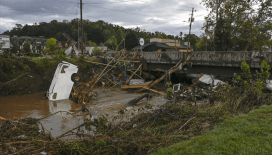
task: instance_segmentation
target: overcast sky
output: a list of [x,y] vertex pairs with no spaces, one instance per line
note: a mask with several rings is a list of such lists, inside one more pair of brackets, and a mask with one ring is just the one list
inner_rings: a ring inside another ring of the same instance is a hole
[[[154,32],[157,31],[166,33],[168,35],[177,35],[180,31],[187,35],[189,32],[189,24],[188,20],[193,6],[196,11],[194,14],[195,21],[192,25],[191,33],[199,36],[201,34],[200,30],[203,25],[204,17],[209,13],[204,6],[200,4],[201,0],[190,0],[192,1],[184,0],[82,0],[83,4],[83,18],[92,21],[102,20],[109,23],[117,24],[126,28],[134,28],[137,26],[148,31]],[[72,19],[80,17],[80,0],[0,0],[0,34],[7,30],[11,30],[15,25],[16,23],[24,25],[26,24],[31,25],[34,23],[47,22],[54,20],[61,22],[65,19],[70,21]]]

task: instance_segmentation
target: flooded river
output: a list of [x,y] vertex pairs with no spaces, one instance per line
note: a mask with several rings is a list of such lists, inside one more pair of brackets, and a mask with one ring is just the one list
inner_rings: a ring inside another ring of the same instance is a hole
[[[47,116],[58,111],[67,111],[72,113],[76,115],[81,115],[81,105],[77,104],[70,100],[52,101],[47,100],[43,98],[45,92],[41,92],[39,93],[25,95],[15,96],[0,97],[0,116],[9,119],[20,119],[29,117],[36,118],[42,118]],[[54,137],[55,137],[68,130],[69,130],[70,126],[74,127],[78,125],[83,122],[82,118],[78,117],[79,118],[72,118],[65,113],[59,113],[42,120],[41,122],[48,132],[49,130]],[[69,121],[64,121],[68,119],[69,117]],[[0,125],[1,123],[4,121],[0,121]]]
[[[83,118],[87,114],[81,111],[81,105],[77,104],[72,101],[68,99],[67,100],[51,101],[44,99],[44,91],[39,93],[18,96],[14,96],[0,97],[0,116],[9,119],[18,119],[30,117],[37,118],[42,118],[59,111],[64,111],[66,112],[61,112],[41,120],[41,122],[45,128],[48,132],[50,131],[53,137],[56,137],[67,131],[68,131],[82,123],[83,123]],[[96,115],[97,118],[103,115],[107,117],[109,121],[115,123],[127,121],[134,115],[143,112],[145,112],[156,109],[159,106],[168,101],[161,96],[156,96],[149,100],[145,99],[141,100],[135,107],[129,107],[125,104],[129,101],[142,94],[132,93],[118,89],[106,89],[104,90],[100,90],[96,99],[89,105],[86,106],[91,112],[92,115]],[[153,109],[142,110],[146,104],[152,104],[154,105]],[[118,111],[125,108],[127,109],[126,113],[121,117]],[[113,119],[118,116],[118,119]],[[65,113],[67,112],[72,114]]]

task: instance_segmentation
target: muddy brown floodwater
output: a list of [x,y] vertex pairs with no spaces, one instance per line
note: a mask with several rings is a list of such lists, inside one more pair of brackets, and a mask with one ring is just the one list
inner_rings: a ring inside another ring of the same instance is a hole
[[[67,100],[51,101],[43,98],[45,92],[41,92],[39,93],[16,96],[12,96],[0,97],[0,116],[9,119],[20,119],[29,117],[38,118],[42,118],[59,111],[66,111],[72,113],[73,115],[62,112],[48,117],[40,121],[43,125],[48,132],[49,130],[54,138],[69,130],[83,123],[83,115],[87,115],[81,111],[82,106],[68,99]],[[91,114],[97,117],[106,116],[110,122],[114,124],[116,123],[129,121],[133,116],[143,112],[147,112],[153,110],[158,109],[160,105],[164,104],[167,100],[162,97],[164,96],[154,96],[151,100],[143,99],[138,102],[137,106],[127,106],[127,102],[133,99],[142,94],[130,93],[128,91],[124,91],[120,89],[100,89],[97,98],[89,105],[86,107],[91,110]],[[127,111],[122,116],[117,112],[125,108]],[[150,104],[155,105],[150,109],[144,108],[146,104]],[[66,136],[65,139],[74,139],[74,136]],[[90,132],[88,131],[82,129],[86,132]],[[113,119],[117,117],[117,119]]]
[[0,116],[5,118],[12,119],[20,119],[29,117],[36,118],[42,118],[58,111],[67,111],[72,113],[79,118],[77,119],[65,113],[59,113],[42,120],[41,119],[41,123],[45,126],[46,130],[51,132],[52,136],[56,137],[66,131],[67,131],[83,122],[82,118],[78,117],[81,113],[81,105],[77,104],[70,100],[50,101],[43,98],[45,92],[39,92],[41,93],[29,94],[25,95],[13,96],[0,97]]

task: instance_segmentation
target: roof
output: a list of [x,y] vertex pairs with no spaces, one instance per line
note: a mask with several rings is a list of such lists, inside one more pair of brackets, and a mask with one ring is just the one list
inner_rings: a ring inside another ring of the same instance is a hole
[[[182,44],[181,44],[179,48],[187,48],[187,46]],[[190,46],[189,48],[191,48]]]
[[[67,47],[69,47],[72,42],[67,42],[60,41],[56,44],[59,45],[59,42],[63,48],[66,48],[65,45],[67,43]],[[60,47],[58,46],[57,46],[55,47]]]
[[[149,46],[153,44],[154,44],[158,47],[163,48],[176,48],[176,47],[177,46],[170,46],[164,43],[155,42],[151,42],[149,43],[148,43],[142,46],[142,47],[143,49],[147,46]],[[182,44],[179,46],[178,45],[177,48],[183,48],[182,49],[186,48],[187,50],[187,46]],[[141,48],[141,46],[139,46],[135,48],[139,49]],[[192,48],[190,47],[189,47],[190,49]]]
[[[170,47],[170,46],[164,43],[155,42],[152,42],[148,43],[142,46],[143,49],[144,48],[151,45],[155,44],[155,46],[160,47]],[[141,48],[141,46],[136,47],[139,49]]]

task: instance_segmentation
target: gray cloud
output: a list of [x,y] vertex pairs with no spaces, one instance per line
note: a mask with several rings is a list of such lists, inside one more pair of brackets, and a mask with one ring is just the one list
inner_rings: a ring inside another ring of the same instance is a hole
[[[166,33],[168,35],[175,35],[180,33],[178,32],[188,33],[189,27],[188,18],[190,17],[191,9],[190,7],[194,7],[197,12],[194,12],[195,21],[192,26],[192,34],[200,35],[200,29],[204,22],[204,18],[208,13],[204,7],[198,3],[202,0],[194,1],[162,0],[101,0],[89,1],[83,0],[83,18],[92,21],[102,20],[109,23],[117,24],[126,28],[137,27],[137,26],[148,31],[153,32],[158,31]],[[39,0],[1,0],[0,5],[0,34],[7,30],[11,30],[15,25],[17,23],[24,25],[42,22],[49,22],[53,20],[63,21],[65,19],[70,20],[80,17],[79,0],[45,0],[47,1]]]

